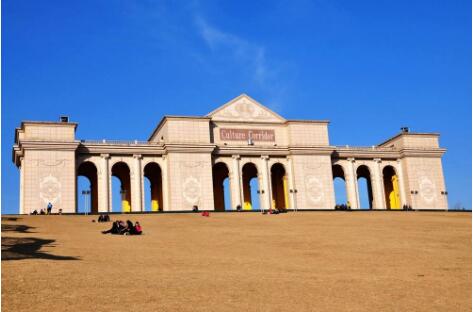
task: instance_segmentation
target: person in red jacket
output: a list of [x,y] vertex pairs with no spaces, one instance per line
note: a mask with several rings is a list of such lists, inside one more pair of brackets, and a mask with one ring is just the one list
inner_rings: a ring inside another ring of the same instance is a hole
[[130,234],[135,235],[141,235],[142,233],[142,228],[139,222],[137,221],[134,226],[130,232]]

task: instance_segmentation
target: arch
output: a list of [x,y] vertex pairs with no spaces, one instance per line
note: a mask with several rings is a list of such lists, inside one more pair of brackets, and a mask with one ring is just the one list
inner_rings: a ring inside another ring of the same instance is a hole
[[[163,205],[162,178],[162,172],[161,168],[158,163],[153,162],[149,162],[149,163],[145,165],[143,173],[144,177],[149,181],[150,190],[149,191],[151,196],[150,197],[151,200],[150,205],[150,211],[156,212],[159,211],[163,211],[164,207]],[[146,210],[146,204],[143,210]]]
[[[216,211],[225,211],[226,208],[225,203],[225,198],[227,194],[228,196],[229,189],[225,190],[225,182],[229,177],[229,172],[228,168],[226,164],[222,162],[218,162],[212,167],[213,185],[214,203],[214,207]],[[227,185],[228,187],[228,182]]]
[[[97,169],[94,163],[89,161],[86,161],[81,163],[78,167],[77,172],[77,181],[78,181],[77,185],[79,186],[79,176],[83,176],[87,178],[89,183],[88,190],[90,190],[90,203],[88,203],[89,208],[91,213],[98,213],[98,186]],[[78,191],[77,198],[76,212],[80,211],[79,210],[79,199],[82,195],[82,191],[85,189],[80,189],[78,186],[77,191]]]
[[[130,170],[128,166],[125,162],[119,161],[113,165],[111,170],[112,174],[112,177],[116,177],[120,181],[121,211],[124,212],[131,212],[131,191],[130,174]],[[112,207],[113,209],[113,204]]]
[[399,193],[399,184],[398,177],[395,170],[392,166],[389,165],[383,168],[383,178],[385,195],[386,207],[388,209],[396,210],[401,209],[401,205]]
[[335,196],[335,202],[337,206],[346,205],[348,205],[347,186],[343,167],[342,166],[338,164],[334,164],[333,166],[332,164],[332,171],[334,188]]
[[[257,170],[256,165],[250,162],[245,164],[242,168],[243,195],[244,202],[243,209],[246,210],[251,210],[256,208],[252,199],[252,188],[251,184],[253,184],[253,188],[257,187],[259,193],[258,171]],[[256,178],[256,185],[251,181]]]
[[289,205],[288,192],[288,178],[284,166],[280,163],[276,163],[271,166],[272,205],[273,208],[278,210],[283,211],[287,209]]
[[[358,200],[360,204],[360,208],[366,208],[373,209],[373,196],[371,178],[371,174],[368,166],[364,165],[360,165],[356,171],[357,178],[358,194]],[[363,190],[366,190],[367,197],[365,200],[365,197],[361,198]]]

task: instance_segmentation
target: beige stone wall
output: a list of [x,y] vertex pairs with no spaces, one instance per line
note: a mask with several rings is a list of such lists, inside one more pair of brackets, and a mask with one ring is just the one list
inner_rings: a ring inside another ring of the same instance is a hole
[[75,212],[76,202],[76,186],[75,151],[51,151],[27,150],[22,161],[22,177],[23,190],[22,195],[23,213],[28,214],[35,210],[46,209],[48,202],[53,203],[53,212],[56,213],[60,208],[65,213],[71,213]]
[[59,123],[55,124],[25,124],[24,131],[20,138],[26,140],[37,140],[60,141],[73,141],[75,134],[75,126],[71,124],[65,123]]
[[[441,160],[440,158],[414,157],[407,157],[402,160],[402,164],[405,169],[405,173],[408,199],[412,207],[418,209],[447,209],[448,206],[447,195],[441,193],[447,191],[445,185]],[[417,194],[411,194],[411,191],[417,191]]]
[[206,119],[168,119],[167,122],[167,139],[165,136],[165,143],[210,143],[210,130],[209,121]]
[[169,203],[167,211],[192,210],[193,205],[197,205],[202,210],[214,210],[213,196],[212,163],[210,153],[168,153],[167,160],[168,171],[167,175]]
[[165,142],[169,139],[168,134],[168,127],[167,123],[164,123],[159,130],[159,131],[156,132],[150,140],[152,142]]
[[294,171],[295,187],[298,191],[296,197],[296,204],[298,209],[333,209],[335,205],[334,189],[333,187],[331,163],[331,157],[323,155],[292,155],[293,165]]
[[326,123],[313,123],[293,122],[289,122],[287,127],[289,139],[289,144],[297,146],[308,146],[306,145],[324,146],[329,145],[328,128]]
[[439,148],[439,142],[437,134],[403,133],[398,136],[386,142],[381,145],[386,147],[393,146],[400,149],[403,148],[417,148],[421,149],[432,148]]

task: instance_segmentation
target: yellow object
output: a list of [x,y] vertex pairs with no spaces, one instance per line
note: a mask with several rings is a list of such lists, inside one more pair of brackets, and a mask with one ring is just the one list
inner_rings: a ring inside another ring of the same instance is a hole
[[399,191],[398,180],[397,175],[393,175],[391,178],[391,180],[393,188],[389,195],[390,205],[391,209],[395,210],[398,209],[398,210],[401,208],[400,205]]
[[284,198],[285,202],[285,208],[287,209],[289,206],[288,188],[288,181],[287,176],[284,176],[283,181]]
[[252,210],[252,207],[251,202],[246,202],[245,200],[243,209],[246,210]]
[[151,211],[158,211],[159,209],[159,204],[158,200],[152,200],[151,203]]
[[131,208],[130,204],[128,200],[122,200],[122,211],[125,212],[131,212]]

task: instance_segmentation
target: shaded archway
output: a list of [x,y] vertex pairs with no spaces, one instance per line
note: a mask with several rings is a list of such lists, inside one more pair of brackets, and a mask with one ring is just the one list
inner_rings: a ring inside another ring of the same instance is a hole
[[373,196],[371,180],[371,175],[369,169],[366,165],[360,165],[357,169],[356,173],[357,177],[358,189],[358,198],[360,206],[360,209],[373,209]]
[[385,194],[386,208],[395,210],[396,209],[401,209],[401,206],[399,192],[399,183],[397,175],[394,168],[391,166],[386,166],[383,170],[383,178]]
[[[120,192],[121,212],[131,212],[131,195],[130,174],[130,170],[127,164],[123,162],[116,162],[112,167],[112,177],[117,177],[120,182],[120,189],[119,187]],[[112,207],[113,209],[113,204]]]
[[149,186],[150,202],[149,209],[145,208],[149,206],[145,204],[144,210],[152,211],[154,212],[159,211],[163,211],[163,204],[162,181],[162,172],[160,166],[154,162],[149,162],[144,168],[144,176],[149,182]]
[[289,205],[288,192],[288,181],[285,169],[283,165],[279,163],[275,163],[271,168],[271,175],[272,197],[272,207],[278,210],[282,211],[287,209]]
[[[257,203],[253,201],[252,194],[254,195],[254,188],[260,189],[259,188],[257,167],[252,163],[247,163],[243,166],[242,171],[243,193],[244,204],[243,207],[244,210],[250,210],[258,208],[254,206]],[[259,194],[259,189],[258,192]]]
[[334,188],[335,196],[335,201],[336,205],[340,206],[341,205],[346,205],[350,204],[348,202],[346,186],[345,176],[343,168],[341,165],[336,164],[332,166],[332,171]]
[[[98,189],[97,168],[93,163],[89,161],[85,161],[78,166],[77,173],[77,193],[77,203],[76,212],[79,212],[80,207],[79,203],[84,199],[90,200],[87,204],[86,202],[88,213],[98,213]],[[84,186],[84,184],[79,182],[79,177],[82,176],[88,179],[89,185]],[[90,190],[90,194],[85,195],[81,192]]]
[[229,171],[227,166],[223,163],[219,162],[219,163],[215,164],[212,169],[213,181],[214,207],[216,211],[225,211],[226,207],[228,209],[225,204],[225,199],[228,195],[229,191],[228,186]]

